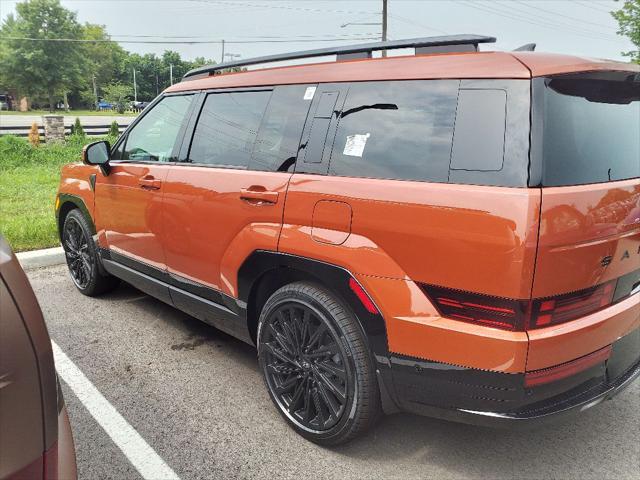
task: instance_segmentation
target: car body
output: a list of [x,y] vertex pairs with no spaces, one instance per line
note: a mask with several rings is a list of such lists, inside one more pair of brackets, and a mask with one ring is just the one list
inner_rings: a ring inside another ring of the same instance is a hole
[[[640,70],[637,65],[534,52],[446,51],[441,49],[422,55],[356,59],[220,74],[204,69],[170,87],[131,125],[109,153],[102,147],[101,159],[64,167],[56,211],[62,236],[65,215],[74,209],[83,212],[96,247],[98,268],[260,348],[264,310],[279,288],[301,281],[321,286],[350,312],[364,337],[384,411],[406,411],[483,424],[523,424],[591,406],[611,396],[640,374],[640,220],[636,215],[640,193]],[[285,417],[301,432],[309,430],[295,421],[271,392]],[[295,360],[301,378],[308,374]]]
[[36,479],[51,480],[76,479],[76,465],[73,438],[63,397],[56,375],[51,343],[40,308],[26,276],[6,241],[0,235],[0,341],[0,452],[0,480]]

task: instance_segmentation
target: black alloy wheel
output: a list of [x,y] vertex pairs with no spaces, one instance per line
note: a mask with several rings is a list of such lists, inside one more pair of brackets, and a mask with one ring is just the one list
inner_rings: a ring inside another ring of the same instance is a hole
[[75,284],[80,289],[86,289],[90,282],[94,266],[89,251],[89,242],[76,218],[70,217],[65,223],[63,233],[63,244],[66,256],[67,263],[71,277]]
[[307,304],[296,302],[288,302],[282,304],[271,313],[265,324],[262,342],[265,354],[265,373],[267,380],[281,407],[300,427],[313,432],[325,431],[336,425],[345,411],[349,387],[348,365],[343,347],[324,315]]
[[269,298],[263,307],[258,326],[258,355],[266,386],[273,401],[281,414],[297,432],[306,438],[323,445],[336,445],[350,440],[371,426],[377,418],[379,410],[379,394],[374,367],[364,333],[352,313],[326,289],[314,283],[297,282],[282,287]]
[[79,209],[73,209],[66,216],[63,223],[61,239],[66,258],[67,265],[72,279],[79,291],[85,295],[92,296],[107,292],[114,289],[119,283],[118,279],[100,270],[97,248],[93,239],[88,221]]

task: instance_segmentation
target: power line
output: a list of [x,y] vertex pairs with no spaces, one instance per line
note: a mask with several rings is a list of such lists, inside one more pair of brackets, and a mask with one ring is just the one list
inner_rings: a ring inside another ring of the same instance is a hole
[[459,0],[460,3],[470,8],[500,16],[513,20],[515,20],[549,29],[558,30],[556,29],[561,28],[567,33],[592,39],[595,37],[605,41],[618,42],[616,38],[600,32],[590,32],[572,27],[568,28],[560,24],[552,24],[545,22],[538,21],[534,19],[525,18],[514,13],[494,9],[487,5],[480,5],[479,2],[467,2],[467,0]]
[[[218,40],[191,40],[179,41],[171,40],[167,41],[155,40],[120,40],[100,39],[96,40],[86,39],[56,38],[40,38],[3,36],[0,40],[34,41],[51,42],[90,43],[116,43],[139,44],[218,44],[222,42],[222,39]],[[232,44],[250,44],[273,43],[290,43],[327,42],[351,40],[379,40],[379,35],[373,36],[365,36],[334,38],[318,38],[312,39],[308,38],[294,39],[278,39],[256,40],[233,40],[229,41],[225,39],[225,43]]]
[[[599,27],[603,27],[602,23],[593,22],[573,17],[564,16],[556,11],[552,11],[535,5],[532,5],[527,2],[520,0],[513,0],[514,2],[519,4],[525,7],[535,11],[545,12],[551,15],[555,18],[559,17],[559,16],[567,20],[596,26]],[[537,15],[537,16],[545,21],[549,19],[543,16]]]

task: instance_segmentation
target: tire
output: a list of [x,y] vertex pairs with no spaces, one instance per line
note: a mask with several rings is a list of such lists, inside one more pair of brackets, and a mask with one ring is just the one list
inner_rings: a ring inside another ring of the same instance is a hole
[[367,345],[365,335],[353,314],[327,290],[315,283],[298,282],[282,286],[266,301],[260,316],[257,336],[259,361],[264,380],[272,400],[283,417],[300,435],[320,445],[331,446],[347,442],[361,434],[374,424],[380,413],[380,401],[374,364]]
[[66,215],[62,231],[62,245],[65,252],[66,261],[70,275],[77,289],[83,294],[89,296],[96,296],[115,289],[119,283],[119,279],[110,275],[101,273],[99,263],[97,248],[92,236],[90,227],[84,215],[77,209],[73,209]]

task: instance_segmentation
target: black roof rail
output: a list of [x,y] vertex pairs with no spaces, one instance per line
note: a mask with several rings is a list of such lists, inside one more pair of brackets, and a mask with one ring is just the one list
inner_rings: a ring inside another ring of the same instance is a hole
[[217,71],[265,63],[332,55],[337,55],[339,60],[353,58],[370,57],[373,51],[407,48],[415,48],[417,53],[440,53],[450,51],[477,51],[479,43],[494,43],[497,38],[477,35],[466,34],[462,35],[441,36],[370,43],[332,47],[258,57],[209,65],[190,70],[184,75],[183,79],[196,76],[208,75]]
[[524,45],[523,45],[513,50],[514,51],[535,51],[536,45],[536,43],[529,43]]

